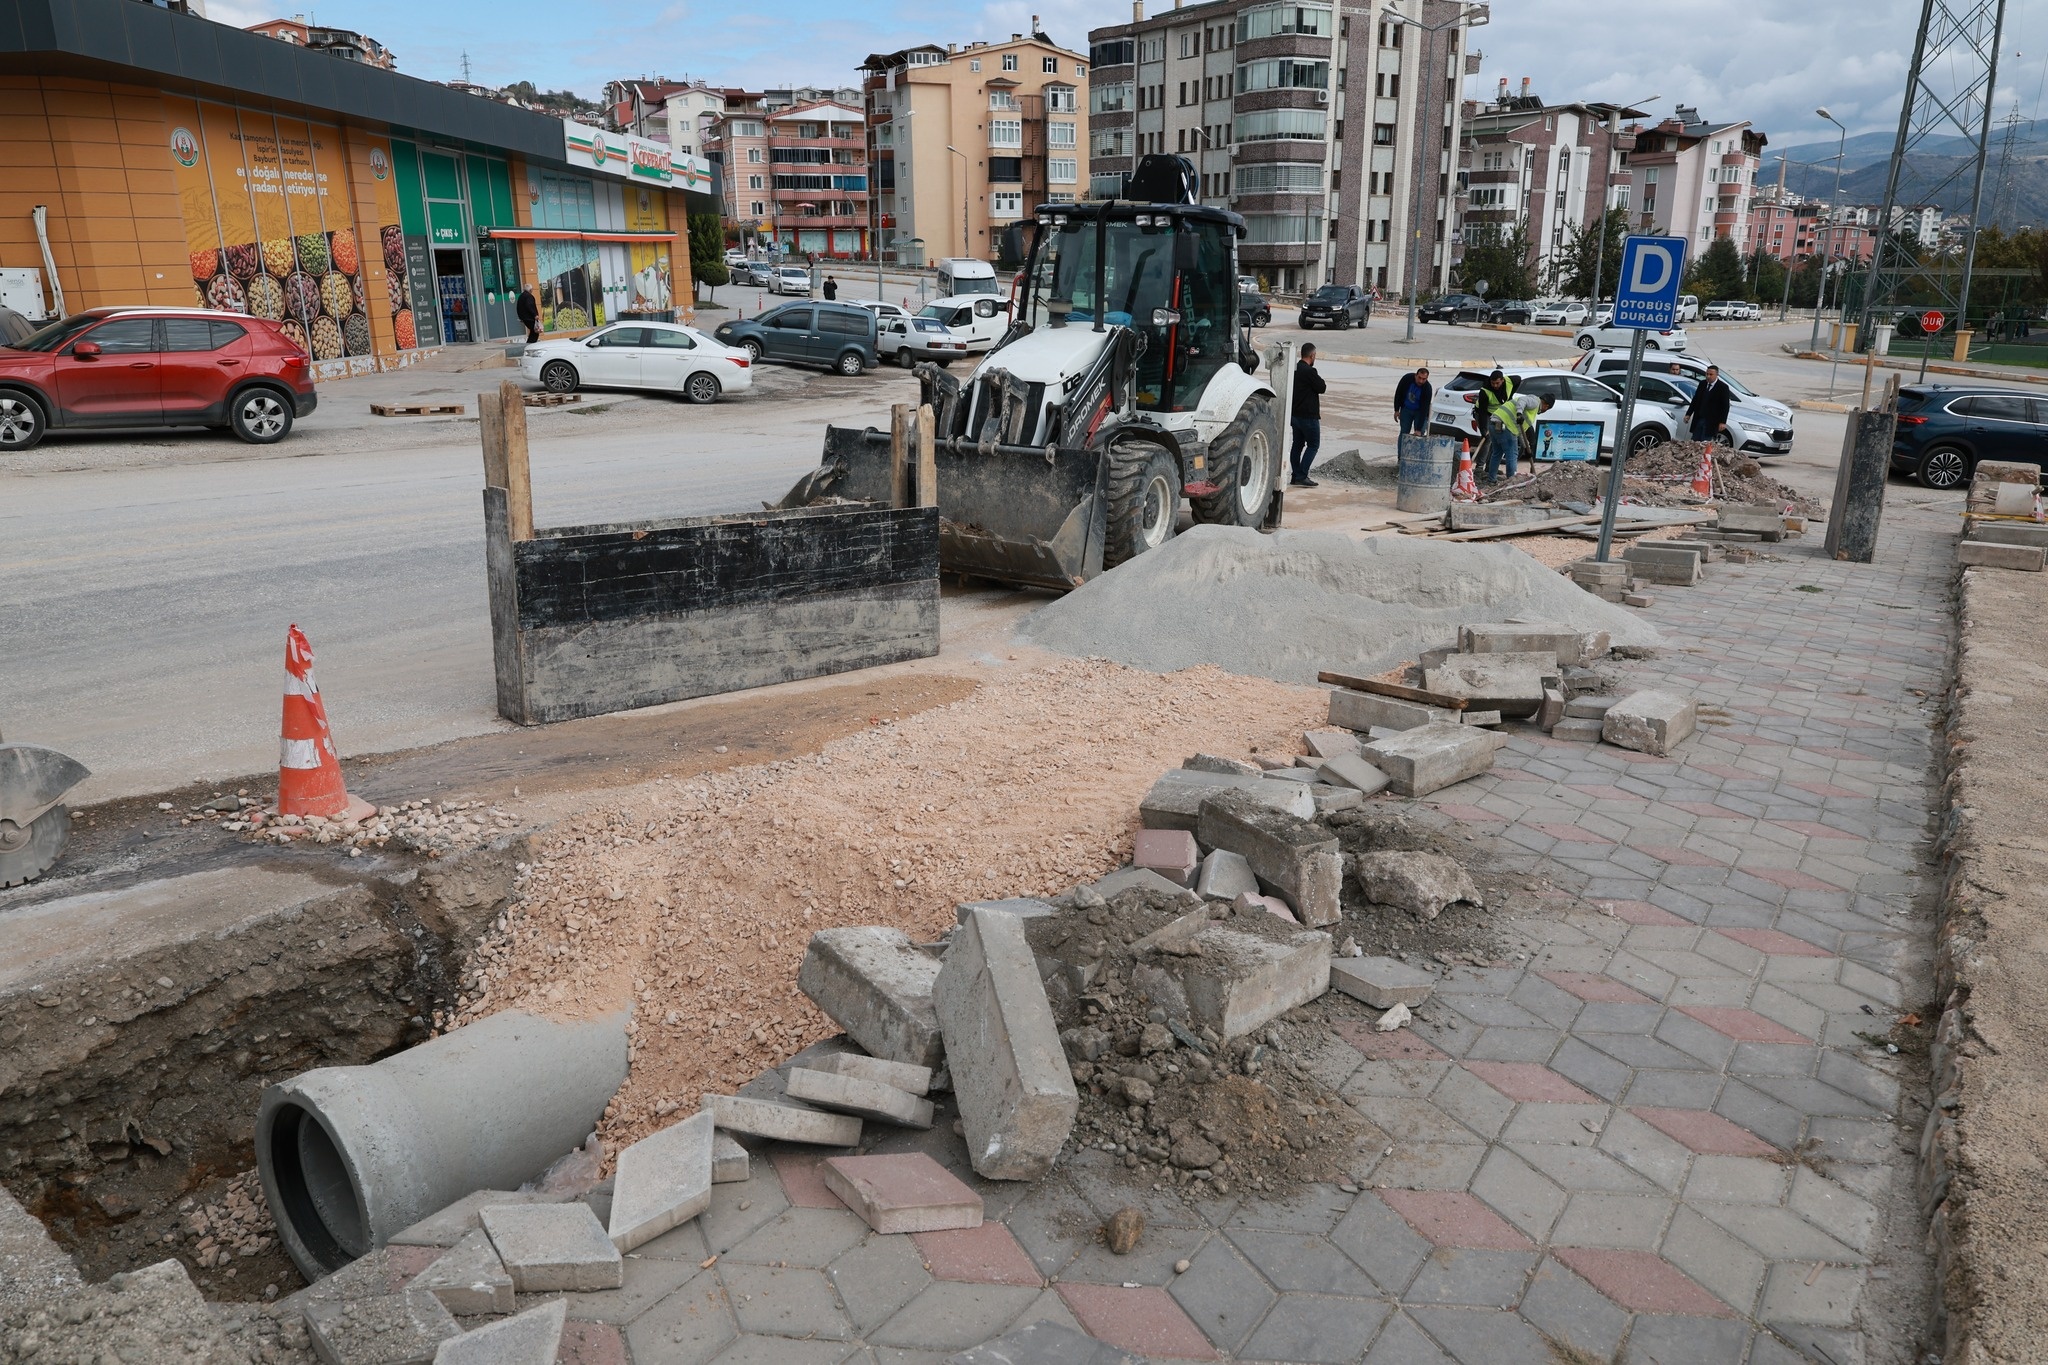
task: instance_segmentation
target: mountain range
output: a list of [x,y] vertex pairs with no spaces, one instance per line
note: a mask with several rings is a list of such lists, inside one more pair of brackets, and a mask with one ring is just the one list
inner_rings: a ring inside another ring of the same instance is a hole
[[[1765,149],[1758,185],[1777,184],[1780,156],[1786,159],[1784,183],[1793,192],[1825,202],[1835,190],[1835,158],[1839,147],[1842,153],[1841,203],[1881,204],[1895,132],[1860,133],[1837,143],[1821,142]],[[1985,175],[1980,217],[2009,231],[2031,225],[2048,225],[2048,120],[2022,120],[2016,128],[2003,187],[1999,183],[1999,168],[2007,126],[1995,122]],[[1925,139],[1907,160],[1902,174],[1899,197],[1904,203],[1934,202],[1947,213],[1968,213],[1971,182],[1967,172],[1937,195],[1927,191],[1967,160],[1973,150],[1970,140],[1955,135]]]

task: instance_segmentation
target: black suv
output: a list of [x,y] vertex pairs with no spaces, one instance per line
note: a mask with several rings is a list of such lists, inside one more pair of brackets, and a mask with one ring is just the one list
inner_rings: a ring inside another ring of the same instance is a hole
[[1956,385],[1914,385],[1900,389],[1897,402],[1897,420],[1890,466],[1894,473],[1913,473],[1925,487],[1950,490],[1968,482],[1977,461],[1986,459],[2048,465],[2048,399],[2010,389]]
[[1488,305],[1485,314],[1487,320],[1495,323],[1512,324],[1531,324],[1536,306],[1534,302],[1522,300],[1498,300]]
[[1258,291],[1239,288],[1239,308],[1241,325],[1250,328],[1264,328],[1271,324],[1271,309],[1269,300]]
[[1483,321],[1488,315],[1488,306],[1483,298],[1473,294],[1454,293],[1446,294],[1419,306],[1417,316],[1421,322],[1441,321],[1454,324],[1460,321]]
[[1304,330],[1325,326],[1343,330],[1355,324],[1368,325],[1371,317],[1371,301],[1369,295],[1355,285],[1328,284],[1318,289],[1306,299],[1300,311],[1299,326]]

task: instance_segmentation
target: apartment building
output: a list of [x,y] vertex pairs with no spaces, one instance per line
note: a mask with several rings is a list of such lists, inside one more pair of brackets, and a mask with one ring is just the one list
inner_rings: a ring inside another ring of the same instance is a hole
[[[299,47],[386,70],[396,70],[396,56],[380,43],[358,32],[310,23],[303,14],[247,26],[245,30]],[[185,12],[205,15],[202,5],[195,9],[188,8]]]
[[1013,33],[1007,41],[923,46],[868,57],[863,64],[870,148],[876,171],[876,229],[883,258],[916,264],[947,257],[998,258],[1003,230],[1046,202],[1071,202],[1079,196],[1090,117],[1085,106],[1091,68],[1085,55],[1060,46],[1038,28],[1035,15],[1031,34]]
[[1680,105],[1673,116],[1639,133],[1629,161],[1636,178],[1632,218],[1638,230],[1688,238],[1694,259],[1717,238],[1730,237],[1745,255],[1753,249],[1750,208],[1755,195],[1755,180],[1767,138],[1744,121],[1719,124],[1701,118],[1696,108]]
[[741,243],[779,243],[782,251],[837,257],[866,256],[872,251],[870,171],[860,92],[848,86],[832,90],[804,87],[760,91],[722,90],[723,112],[706,136],[707,157],[722,165],[728,221],[738,227]]
[[1821,212],[1820,205],[1771,196],[1758,198],[1752,205],[1749,215],[1749,241],[1751,251],[1761,251],[1788,265],[1794,266],[1814,252]]
[[671,81],[659,78],[608,81],[603,95],[607,126],[612,130],[662,143],[677,154],[704,157],[709,140],[725,110],[726,92],[696,81]]
[[[1457,85],[1467,68],[1466,33],[1457,26],[1434,34],[1393,21],[1383,0],[1219,0],[1174,6],[1148,17],[1136,0],[1130,22],[1091,30],[1090,194],[1099,198],[1119,193],[1140,156],[1160,151],[1186,154],[1198,167],[1203,202],[1231,208],[1246,217],[1247,235],[1238,248],[1241,265],[1273,289],[1296,293],[1330,281],[1402,290],[1412,260],[1419,264],[1422,292],[1446,287],[1458,255],[1458,206],[1453,165],[1463,111]],[[1422,0],[1405,11],[1425,24],[1455,23],[1461,8],[1447,0]],[[1422,197],[1415,236],[1407,231],[1413,191]]]
[[1570,243],[1574,230],[1595,229],[1605,208],[1629,209],[1634,177],[1628,160],[1643,111],[1601,102],[1547,103],[1530,92],[1530,80],[1523,78],[1519,94],[1511,94],[1505,76],[1491,105],[1468,103],[1459,163],[1468,185],[1462,232],[1467,245],[1480,233],[1494,233],[1526,221],[1530,244],[1529,266],[1543,272]]

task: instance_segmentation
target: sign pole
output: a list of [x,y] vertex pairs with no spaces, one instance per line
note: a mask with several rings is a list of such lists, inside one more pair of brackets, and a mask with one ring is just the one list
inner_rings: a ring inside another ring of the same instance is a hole
[[1646,329],[1636,328],[1632,330],[1630,358],[1619,413],[1609,485],[1603,508],[1596,562],[1609,562],[1618,505],[1622,494],[1626,458],[1631,440],[1630,436],[1646,336]]

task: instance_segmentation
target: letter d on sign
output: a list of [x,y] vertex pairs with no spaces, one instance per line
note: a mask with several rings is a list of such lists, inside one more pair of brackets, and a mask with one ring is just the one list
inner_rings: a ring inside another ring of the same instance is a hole
[[[1637,249],[1633,262],[1634,268],[1628,292],[1640,294],[1654,294],[1662,291],[1671,279],[1673,266],[1670,252],[1659,246],[1646,244]],[[1654,269],[1656,278],[1648,278]]]

